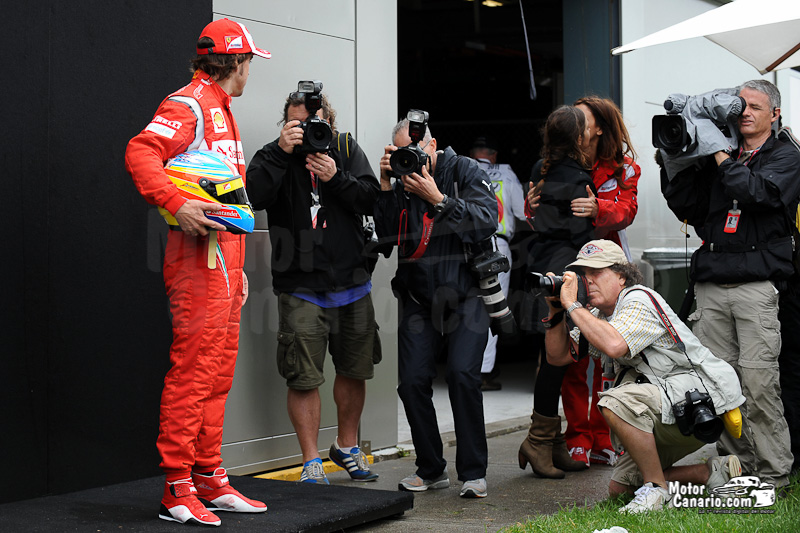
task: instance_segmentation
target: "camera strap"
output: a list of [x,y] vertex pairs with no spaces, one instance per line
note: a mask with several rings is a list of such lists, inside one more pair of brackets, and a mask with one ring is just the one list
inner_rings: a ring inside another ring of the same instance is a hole
[[403,209],[400,214],[400,219],[398,233],[398,240],[397,244],[402,259],[408,261],[415,261],[423,256],[430,242],[431,237],[434,224],[434,218],[427,212],[424,213],[422,221],[423,226],[420,240],[414,252],[408,253],[405,248],[408,219],[408,213],[407,209]]
[[[635,291],[642,291],[649,297],[654,306],[659,317],[677,346],[683,353],[689,362],[692,369],[697,376],[707,393],[710,393],[702,378],[694,366],[686,351],[685,345],[663,309],[658,302],[650,292],[641,288],[633,288],[628,293]],[[656,376],[645,354],[641,353],[642,360],[650,369],[654,376]],[[666,388],[659,382],[667,397],[670,403],[674,405]]]

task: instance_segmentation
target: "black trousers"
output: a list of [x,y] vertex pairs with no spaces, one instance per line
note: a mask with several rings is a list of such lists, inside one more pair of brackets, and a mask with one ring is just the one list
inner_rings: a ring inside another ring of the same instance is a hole
[[399,378],[398,393],[402,401],[409,423],[417,457],[417,475],[424,479],[433,479],[444,471],[446,463],[434,406],[432,384],[437,372],[436,363],[438,353],[445,345],[447,350],[446,377],[457,439],[456,466],[459,481],[485,478],[488,456],[483,409],[480,372],[484,348],[488,337],[489,317],[480,298],[472,297],[461,303],[443,320],[432,320],[431,311],[409,298],[400,301],[398,337]]
[[781,350],[779,358],[781,397],[784,408],[784,415],[787,421],[791,442],[791,450],[794,457],[794,464],[793,469],[800,467],[800,283],[792,279],[789,289],[782,291],[780,296],[778,317],[781,325]]

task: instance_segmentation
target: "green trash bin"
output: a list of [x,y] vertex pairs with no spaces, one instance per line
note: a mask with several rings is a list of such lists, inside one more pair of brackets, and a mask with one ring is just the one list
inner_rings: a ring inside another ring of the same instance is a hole
[[653,287],[666,301],[675,312],[679,312],[689,285],[689,268],[691,257],[695,249],[661,247],[659,248],[651,248],[643,251],[641,258],[653,267],[654,275]]

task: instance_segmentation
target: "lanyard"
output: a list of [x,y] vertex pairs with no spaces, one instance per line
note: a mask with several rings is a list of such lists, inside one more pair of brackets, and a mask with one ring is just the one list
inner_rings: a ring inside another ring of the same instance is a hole
[[[737,161],[742,163],[743,165],[748,166],[752,159],[760,150],[764,146],[762,145],[755,149],[748,153],[741,146],[739,149],[739,153],[737,157]],[[746,161],[740,161],[743,155],[747,157]]]
[[[312,190],[311,191],[312,204],[310,208],[311,225],[312,229],[316,229],[318,224],[318,214],[321,207],[318,186],[318,177],[312,172],[310,172]],[[327,225],[323,222],[323,228]]]

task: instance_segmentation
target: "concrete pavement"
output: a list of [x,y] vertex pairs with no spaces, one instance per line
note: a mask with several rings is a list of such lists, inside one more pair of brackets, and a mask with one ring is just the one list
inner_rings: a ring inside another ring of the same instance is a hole
[[[448,463],[451,485],[446,489],[415,493],[413,509],[396,518],[377,521],[349,531],[361,533],[377,531],[385,533],[444,532],[493,532],[542,514],[552,514],[565,507],[590,505],[606,498],[612,467],[596,465],[585,471],[567,474],[562,480],[536,478],[529,465],[525,471],[520,470],[517,457],[519,447],[529,428],[535,366],[529,362],[508,364],[500,378],[504,390],[484,393],[484,406],[489,452],[487,479],[488,497],[481,499],[466,499],[459,497],[460,486],[455,469],[455,434],[447,429],[452,428],[452,416],[444,382],[438,378],[434,385],[434,400],[445,446],[444,455]],[[416,470],[411,442],[399,444],[401,449],[405,446],[412,450],[408,456],[390,452],[371,466],[381,476],[377,482],[360,484],[365,490],[397,490],[399,481]],[[691,464],[716,454],[713,446],[709,445],[683,460],[682,464]],[[343,470],[329,473],[328,478],[332,484],[354,484]],[[405,416],[400,416],[399,435],[409,435]]]
[[[465,499],[458,496],[462,484],[456,479],[455,464],[455,446],[446,447],[444,453],[451,478],[451,486],[447,489],[415,493],[414,508],[396,519],[373,522],[353,531],[399,533],[430,531],[445,532],[487,531],[493,532],[540,514],[556,513],[561,507],[576,505],[583,506],[605,498],[612,468],[597,465],[583,472],[569,473],[564,480],[541,479],[535,476],[529,468],[523,472],[519,467],[517,457],[518,449],[528,430],[505,432],[501,426],[505,424],[512,428],[529,422],[529,417],[491,424],[486,428],[493,436],[489,438],[489,465],[487,475],[488,497],[481,499]],[[372,470],[380,474],[378,482],[362,484],[365,489],[397,490],[398,481],[415,471],[414,455],[373,463]],[[328,475],[331,484],[352,484],[345,472],[335,472]],[[452,442],[452,434],[445,434],[444,438]]]

